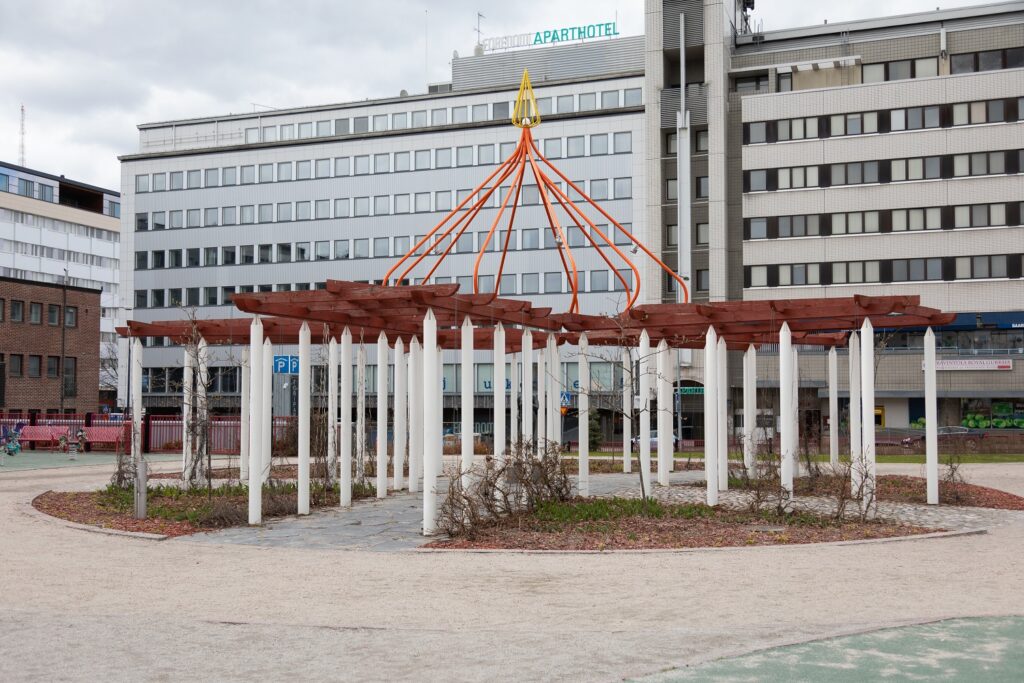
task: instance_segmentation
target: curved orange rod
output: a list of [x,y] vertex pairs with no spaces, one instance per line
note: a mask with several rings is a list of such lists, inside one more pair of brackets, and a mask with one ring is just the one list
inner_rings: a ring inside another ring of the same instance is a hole
[[[494,233],[502,218],[512,196],[512,188],[516,190],[507,232],[511,231],[514,221],[522,184],[522,180],[525,170],[525,163],[519,154],[518,172],[503,200],[500,208],[484,241],[483,245],[479,247],[477,256],[474,263],[473,274],[474,292],[479,294],[478,273],[481,262]],[[495,297],[500,283],[500,278],[503,267],[509,239],[507,234],[505,247],[503,251],[496,278],[494,291]],[[524,134],[529,128],[523,128]],[[493,301],[494,297],[489,300]]]

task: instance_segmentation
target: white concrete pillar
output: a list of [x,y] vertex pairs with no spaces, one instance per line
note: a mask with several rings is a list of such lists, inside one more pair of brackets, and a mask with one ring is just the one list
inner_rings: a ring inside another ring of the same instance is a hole
[[657,374],[656,378],[658,407],[657,418],[658,442],[657,459],[657,477],[659,485],[669,486],[669,474],[672,469],[674,453],[674,444],[671,438],[674,428],[672,424],[671,391],[671,384],[669,364],[669,350],[665,340],[661,340],[657,347]]
[[339,485],[340,489],[339,504],[344,507],[350,506],[352,501],[352,457],[353,453],[352,410],[353,380],[352,367],[352,337],[349,328],[345,327],[341,337],[340,366],[337,370],[340,374],[340,426],[339,433],[340,443],[339,466]]
[[393,406],[394,418],[393,441],[393,460],[394,466],[393,485],[394,491],[401,491],[404,487],[404,474],[407,438],[407,380],[406,361],[403,342],[400,337],[395,343],[394,350],[395,358]]
[[793,426],[792,434],[793,454],[792,458],[793,462],[792,472],[795,477],[799,476],[799,470],[800,460],[799,455],[801,446],[800,435],[800,410],[799,395],[800,369],[798,348],[794,344],[793,351],[793,389],[792,393],[793,405],[793,410],[792,414]]
[[718,335],[710,325],[706,333],[703,358],[704,366],[704,465],[706,484],[706,503],[710,506],[717,505],[719,492],[718,481],[718,420],[718,401],[717,396],[718,374],[717,370],[718,352]]
[[631,473],[632,456],[633,385],[633,370],[631,354],[629,347],[624,347],[622,354],[622,375],[623,379],[622,394],[623,434],[623,473]]
[[311,359],[311,334],[307,322],[303,321],[299,331],[298,419],[298,482],[298,515],[308,515],[310,511],[310,449],[311,381],[312,368]]
[[430,535],[436,532],[437,502],[438,489],[437,476],[441,455],[442,411],[437,399],[439,376],[437,337],[437,322],[432,310],[428,309],[423,322],[423,416],[424,480],[423,513],[423,535]]
[[546,427],[547,419],[546,386],[546,364],[545,360],[546,352],[544,348],[541,348],[536,355],[537,393],[537,425],[536,429],[537,455],[543,454],[547,446],[547,431]]
[[470,486],[471,480],[470,471],[473,465],[474,447],[473,435],[475,386],[474,381],[474,327],[468,315],[464,320],[461,330],[461,348],[460,352],[461,370],[461,436],[460,440],[461,460],[460,466],[462,485],[464,490]]
[[645,329],[640,334],[639,347],[639,388],[640,400],[639,417],[640,421],[639,434],[639,460],[643,485],[646,495],[651,495],[650,468],[650,462],[651,450],[650,445],[651,437],[650,433],[652,378],[651,366],[652,356],[649,335]]
[[793,491],[793,476],[794,448],[795,440],[793,432],[794,420],[794,400],[793,396],[794,378],[792,339],[791,332],[787,322],[783,322],[779,336],[779,373],[780,395],[780,413],[778,421],[780,434],[780,471],[782,487],[791,495]]
[[514,453],[516,443],[521,442],[522,438],[521,423],[519,419],[518,394],[519,396],[519,355],[513,352],[510,356],[509,401],[510,422],[509,427],[509,438],[510,446]]
[[724,337],[718,338],[716,370],[717,382],[717,408],[718,414],[716,420],[718,431],[718,437],[717,441],[719,466],[718,471],[718,483],[720,491],[726,491],[728,487],[728,453],[729,437],[727,407],[728,392],[729,388],[727,370],[727,346]]
[[584,332],[579,338],[578,347],[579,356],[578,365],[579,384],[578,401],[578,437],[579,441],[578,454],[578,487],[579,495],[585,497],[589,496],[589,430],[591,382],[590,365],[588,355],[589,349],[587,336]]
[[549,413],[548,418],[548,426],[551,440],[555,445],[561,446],[562,419],[561,410],[561,394],[563,387],[561,361],[554,333],[549,333],[547,340],[547,365],[549,381],[548,398]]
[[849,429],[851,472],[851,486],[854,493],[859,490],[863,472],[861,460],[862,456],[861,401],[860,349],[859,336],[856,332],[851,332],[848,342],[849,399]]
[[522,427],[523,440],[527,450],[535,451],[536,443],[534,435],[534,413],[533,360],[533,349],[532,334],[529,329],[524,329],[522,337]]
[[273,419],[272,400],[274,372],[273,367],[273,350],[270,338],[264,338],[262,355],[263,369],[261,374],[262,386],[261,408],[262,412],[263,442],[261,449],[262,462],[261,475],[264,484],[269,478],[272,464],[273,446]]
[[263,328],[260,318],[255,316],[250,326],[249,369],[250,385],[248,395],[249,402],[248,421],[243,420],[242,428],[248,430],[249,455],[248,478],[248,520],[250,525],[259,525],[262,520],[262,376],[263,368],[262,364]]
[[356,351],[356,397],[355,464],[356,478],[362,485],[365,475],[366,449],[367,445],[366,440],[366,357],[364,344],[360,343]]
[[938,454],[937,425],[936,350],[935,334],[930,326],[926,332],[924,340],[924,373],[925,395],[925,429],[927,496],[927,503],[931,505],[939,504]]
[[338,470],[338,449],[337,445],[338,431],[338,346],[336,338],[330,337],[328,344],[327,391],[327,479],[328,483],[334,480]]
[[240,447],[239,460],[240,472],[239,479],[240,483],[248,480],[249,467],[250,441],[249,425],[250,421],[250,390],[251,374],[249,358],[250,354],[249,347],[242,348],[240,396]]
[[376,458],[376,497],[379,499],[387,497],[388,429],[388,361],[389,349],[387,335],[383,331],[378,335],[377,348],[377,380],[376,384],[377,396],[376,416],[377,420]]
[[505,462],[506,456],[506,380],[505,353],[505,331],[503,326],[499,321],[494,329],[493,363],[494,415],[494,457],[499,465]]
[[743,445],[744,463],[749,477],[753,479],[756,475],[756,463],[757,445],[756,441],[757,415],[757,351],[754,345],[750,344],[744,354],[743,393],[743,420],[744,424],[743,437]]
[[183,482],[188,478],[187,470],[192,451],[191,442],[194,401],[194,368],[195,360],[188,345],[184,346],[183,381],[182,426],[182,452],[181,475]]
[[839,464],[839,450],[838,443],[839,439],[838,412],[838,364],[836,348],[832,346],[828,354],[828,381],[829,403],[829,429],[830,463],[833,467]]
[[196,395],[195,408],[198,424],[207,430],[206,434],[196,434],[201,444],[205,442],[207,450],[209,448],[208,437],[209,439],[208,427],[209,407],[208,409],[207,388],[210,382],[209,361],[209,349],[205,338],[200,337],[197,346],[198,373],[196,379]]
[[419,489],[419,480],[422,472],[423,454],[423,381],[422,350],[418,339],[414,337],[410,343],[409,374],[408,389],[410,422],[409,443],[409,491],[415,494]]
[[874,357],[874,331],[870,319],[865,318],[861,330],[860,340],[861,344],[861,385],[863,442],[862,447],[868,480],[865,487],[866,499],[863,503],[873,508],[875,500],[875,430],[874,409],[875,401],[874,382],[875,378]]
[[143,370],[142,357],[143,353],[141,340],[137,337],[132,340],[132,358],[130,383],[132,412],[132,455],[134,463],[137,467],[143,458],[142,430],[143,408],[142,378]]

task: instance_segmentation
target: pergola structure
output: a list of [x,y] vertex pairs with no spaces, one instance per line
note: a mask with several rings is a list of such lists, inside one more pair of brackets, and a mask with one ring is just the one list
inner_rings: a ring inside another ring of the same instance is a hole
[[[423,533],[435,531],[442,446],[442,348],[461,353],[461,473],[465,479],[473,463],[473,357],[477,350],[493,351],[494,457],[501,462],[511,444],[524,443],[540,454],[550,443],[561,444],[559,345],[574,344],[579,360],[579,493],[589,494],[590,347],[620,347],[625,377],[632,377],[636,355],[639,401],[635,407],[632,380],[623,389],[624,444],[630,444],[632,414],[640,411],[639,458],[644,491],[650,491],[650,412],[656,391],[658,433],[671,433],[675,355],[669,349],[703,349],[707,503],[714,505],[728,485],[727,350],[744,351],[744,462],[754,469],[758,347],[779,344],[781,484],[791,493],[798,449],[798,345],[829,347],[830,459],[838,463],[837,346],[850,345],[851,451],[855,491],[874,491],[874,328],[925,327],[928,502],[938,502],[934,325],[948,324],[954,316],[921,306],[917,296],[835,298],[690,304],[685,279],[671,269],[541,154],[530,133],[541,118],[525,71],[510,123],[522,130],[514,153],[383,274],[382,286],[328,279],[324,290],[233,294],[232,302],[251,318],[130,323],[120,333],[136,338],[131,384],[135,423],[141,420],[141,350],[137,337],[158,336],[198,346],[198,378],[207,378],[207,345],[249,343],[242,362],[242,407],[241,470],[249,482],[249,522],[261,523],[261,489],[270,471],[273,343],[299,344],[298,513],[309,514],[310,468],[311,344],[314,338],[328,345],[328,464],[340,477],[342,506],[351,502],[353,444],[361,463],[365,455],[365,341],[376,342],[378,368],[387,368],[390,353],[394,355],[394,489],[403,489],[404,458],[409,454],[409,490],[416,491],[421,473],[424,479]],[[497,295],[516,212],[529,168],[571,291],[567,313]],[[622,312],[614,316],[587,315],[580,312],[578,271],[564,227],[572,223],[617,277],[625,296]],[[473,292],[460,292],[458,285],[409,285],[417,274],[426,283],[495,193],[501,203],[473,266]],[[641,290],[640,270],[586,214],[584,207],[595,210],[624,236],[633,255],[641,251],[676,282],[680,303],[637,305]],[[376,496],[387,496],[388,384],[386,371],[377,373]],[[479,267],[491,241],[498,239],[501,253],[491,292],[480,291]],[[673,460],[672,439],[658,439],[657,483],[668,486]],[[195,371],[186,355],[184,423],[191,409]],[[357,345],[356,427],[353,431],[352,343]],[[511,362],[510,392],[506,398],[506,361]],[[572,199],[554,177],[559,178],[579,196]],[[634,276],[623,278],[618,266],[623,264]],[[182,459],[189,446],[186,423]],[[136,435],[133,453],[141,453]]]
[[[650,491],[650,436],[652,399],[657,398],[657,426],[660,434],[672,433],[672,387],[678,374],[671,348],[703,349],[707,502],[714,505],[728,485],[726,393],[727,350],[743,351],[744,463],[751,471],[755,465],[757,354],[763,344],[779,345],[780,453],[783,486],[791,493],[798,454],[797,393],[800,344],[829,348],[830,458],[839,460],[837,347],[850,345],[850,444],[855,490],[863,490],[863,477],[873,490],[875,451],[874,426],[874,329],[917,328],[948,324],[953,316],[921,305],[917,296],[835,298],[636,306],[617,316],[555,314],[521,300],[460,293],[456,284],[390,287],[330,279],[324,290],[234,295],[235,306],[252,318],[131,322],[119,332],[135,338],[158,336],[180,343],[250,345],[242,360],[242,423],[250,428],[242,437],[241,467],[250,484],[250,523],[261,523],[260,491],[270,469],[272,344],[299,344],[299,514],[309,513],[309,436],[313,340],[328,346],[328,462],[339,475],[342,505],[350,505],[352,457],[364,458],[365,382],[352,380],[353,352],[359,378],[365,377],[364,342],[376,343],[378,367],[387,367],[390,354],[396,367],[393,406],[394,489],[417,491],[421,475],[424,480],[424,534],[434,532],[442,445],[441,349],[460,351],[462,367],[462,435],[473,434],[473,355],[490,349],[494,363],[494,457],[500,461],[512,445],[521,442],[538,452],[561,441],[559,345],[575,345],[579,362],[579,492],[588,495],[590,347],[620,348],[626,377],[632,377],[637,362],[639,403],[635,405],[633,382],[623,383],[623,413],[640,415],[639,461],[645,490]],[[934,333],[925,336],[925,368],[929,502],[937,502],[937,458]],[[387,496],[388,394],[387,372],[377,372],[377,496]],[[667,486],[673,458],[671,439],[658,439],[657,483]],[[463,438],[459,471],[466,477],[473,462],[473,439]],[[141,361],[133,364],[132,389],[141,393]],[[506,396],[505,363],[511,363],[510,388]],[[403,482],[405,454],[409,454],[409,481]],[[625,420],[624,443],[630,443],[629,420]],[[353,430],[353,393],[357,400],[356,424]],[[141,394],[134,394],[131,403],[141,405]]]

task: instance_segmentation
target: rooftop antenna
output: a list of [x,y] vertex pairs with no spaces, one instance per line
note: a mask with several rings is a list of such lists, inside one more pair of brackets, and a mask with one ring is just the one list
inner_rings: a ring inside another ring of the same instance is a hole
[[481,20],[487,18],[483,14],[478,11],[477,14],[477,21],[476,28],[474,29],[477,36],[477,44],[478,46],[482,45],[482,41]]
[[429,85],[428,49],[429,40],[428,33],[428,11],[426,8],[424,11],[424,83]]
[[19,165],[24,167],[26,162],[25,149],[25,138],[26,134],[25,121],[25,108],[24,104],[21,104],[20,109],[20,132],[19,155]]

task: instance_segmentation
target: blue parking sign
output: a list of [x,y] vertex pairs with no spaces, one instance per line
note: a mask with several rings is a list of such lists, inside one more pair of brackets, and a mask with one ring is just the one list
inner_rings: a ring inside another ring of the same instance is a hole
[[273,361],[273,370],[275,374],[298,374],[298,357],[286,355],[275,355]]
[[290,356],[289,374],[293,374],[295,375],[299,374],[299,356]]

